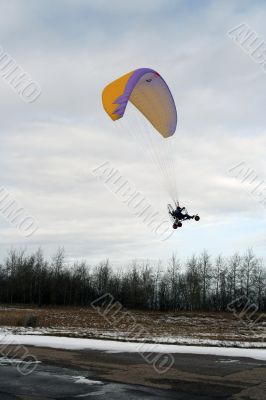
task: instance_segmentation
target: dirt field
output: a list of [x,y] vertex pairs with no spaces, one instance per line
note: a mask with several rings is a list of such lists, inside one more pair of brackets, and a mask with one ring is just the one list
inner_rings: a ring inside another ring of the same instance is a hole
[[[89,338],[103,338],[125,340],[136,340],[136,326],[139,326],[137,340],[153,341],[165,343],[176,343],[217,345],[217,341],[227,341],[236,346],[247,342],[251,342],[255,345],[264,344],[266,336],[266,316],[262,316],[253,323],[237,316],[232,313],[196,313],[182,312],[172,313],[131,311],[123,318],[113,317],[112,315],[104,316],[101,309],[71,307],[67,308],[49,308],[11,307],[1,306],[0,311],[0,328],[19,333],[30,333]],[[259,317],[255,316],[253,320]]]

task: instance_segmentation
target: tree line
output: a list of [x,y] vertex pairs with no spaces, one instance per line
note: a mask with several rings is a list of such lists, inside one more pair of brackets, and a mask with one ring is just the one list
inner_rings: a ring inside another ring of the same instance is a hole
[[261,311],[266,311],[266,270],[261,259],[257,258],[251,249],[247,250],[242,256],[236,253],[229,257],[218,256],[213,259],[206,250],[197,256],[193,255],[182,263],[174,254],[165,266],[160,260],[156,263],[134,261],[120,269],[113,269],[108,259],[92,267],[85,261],[76,262],[71,265],[66,262],[64,248],[59,248],[55,255],[50,260],[46,260],[41,249],[30,255],[21,250],[10,250],[5,260],[0,266],[0,302],[11,304],[34,304],[40,306],[50,305],[79,306],[86,306],[104,294],[109,293],[126,308],[131,309],[170,311],[182,310],[187,311],[226,311],[228,305],[243,295]]

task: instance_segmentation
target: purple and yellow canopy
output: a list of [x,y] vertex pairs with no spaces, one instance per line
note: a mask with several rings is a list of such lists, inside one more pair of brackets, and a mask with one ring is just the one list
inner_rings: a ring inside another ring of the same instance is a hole
[[143,114],[160,134],[165,138],[173,135],[176,129],[177,121],[177,114],[174,100],[170,91],[164,79],[154,70],[147,68],[141,68],[126,74],[107,85],[103,91],[102,96],[103,106],[108,115],[115,121],[123,117],[125,113],[128,102],[129,101]]

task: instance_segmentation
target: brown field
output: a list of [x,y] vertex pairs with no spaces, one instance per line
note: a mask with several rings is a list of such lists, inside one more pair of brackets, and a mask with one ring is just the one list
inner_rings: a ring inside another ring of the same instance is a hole
[[0,327],[11,327],[13,332],[22,333],[36,332],[48,335],[55,335],[88,338],[98,338],[128,340],[139,340],[174,343],[182,343],[195,344],[192,340],[201,341],[204,345],[207,340],[229,341],[234,343],[241,342],[263,342],[266,335],[266,315],[253,316],[254,324],[245,316],[241,319],[232,313],[192,312],[159,312],[129,311],[127,315],[120,312],[116,314],[110,312],[104,318],[102,309],[96,310],[90,307],[54,307],[38,308],[26,306],[22,307],[11,307],[1,306],[0,311]]

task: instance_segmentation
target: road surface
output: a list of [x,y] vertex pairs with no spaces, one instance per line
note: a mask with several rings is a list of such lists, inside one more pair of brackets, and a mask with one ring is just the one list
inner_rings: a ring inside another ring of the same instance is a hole
[[238,400],[266,400],[266,362],[247,358],[233,358],[216,356],[185,354],[174,354],[174,364],[170,370],[161,375],[148,365],[138,353],[109,353],[93,350],[74,351],[32,347],[30,351],[40,361],[34,372],[27,376],[22,376],[18,370],[18,365],[15,361],[11,362],[3,358],[0,364],[0,400],[50,400],[54,399],[71,400],[78,399],[139,400],[166,399],[187,400],[231,399]]

